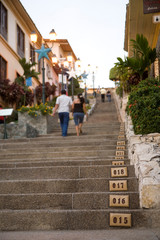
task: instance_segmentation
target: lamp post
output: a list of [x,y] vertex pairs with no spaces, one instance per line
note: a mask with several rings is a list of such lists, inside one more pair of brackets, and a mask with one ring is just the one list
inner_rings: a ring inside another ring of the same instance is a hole
[[[93,86],[93,96],[96,97],[96,92],[94,90],[95,76],[95,72],[93,70],[92,74]],[[96,73],[98,69],[98,66],[96,66]]]
[[[33,50],[39,54],[38,60],[39,62],[41,58],[43,59],[42,72],[42,103],[45,104],[45,71],[44,58],[47,58],[49,60],[48,54],[51,50],[51,48],[45,48],[44,44],[42,44],[41,49],[39,49]],[[49,34],[50,38],[50,41],[52,41],[52,48],[53,46],[53,41],[57,40],[56,39],[56,34],[53,28]],[[34,45],[37,41],[37,34],[33,31],[31,34],[31,40],[33,43]]]
[[94,79],[95,81],[94,71],[92,72],[93,76],[92,74],[93,86],[93,95],[95,98],[94,89]]
[[[92,74],[93,90],[93,96],[96,97],[96,94],[94,90],[95,78],[95,71],[93,71]],[[88,70],[90,74],[91,65],[89,64],[88,64]],[[97,73],[98,66],[96,66],[96,71]]]
[[[69,63],[69,70],[72,71],[73,67],[73,58],[71,52],[67,57],[67,59]],[[72,96],[72,100],[74,100],[74,88],[73,79],[73,75],[71,78],[71,86]]]
[[87,96],[86,85],[86,81],[88,74],[86,74],[85,70],[83,74],[81,74],[82,77],[85,81],[85,103],[87,103]]

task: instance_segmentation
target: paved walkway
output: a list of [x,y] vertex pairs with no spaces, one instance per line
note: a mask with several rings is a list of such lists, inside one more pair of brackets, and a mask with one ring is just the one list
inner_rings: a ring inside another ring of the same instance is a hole
[[113,229],[115,230],[108,230],[88,231],[50,231],[20,232],[0,232],[0,240],[160,240],[160,229],[123,229],[119,230]]
[[[16,232],[18,231],[12,232],[13,231],[7,232],[0,232],[0,240],[160,240],[160,228],[158,229],[146,229],[142,228],[138,229],[130,228],[132,229],[118,229],[100,230],[88,231],[90,230],[82,231],[83,230],[77,231],[68,231],[70,230],[64,231],[27,231],[22,231]],[[91,118],[89,122],[93,122],[97,121],[97,118],[95,121],[95,117]],[[102,121],[102,116],[99,120]]]

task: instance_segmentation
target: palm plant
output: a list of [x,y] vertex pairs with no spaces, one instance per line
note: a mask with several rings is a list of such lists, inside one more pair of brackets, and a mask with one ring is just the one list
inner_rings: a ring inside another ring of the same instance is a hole
[[130,90],[129,86],[133,85],[137,85],[140,81],[147,78],[149,73],[151,64],[155,61],[157,56],[156,49],[151,49],[146,38],[141,34],[142,35],[137,34],[136,36],[136,40],[130,39],[131,43],[133,56],[131,57],[126,57],[124,61],[123,62],[122,58],[117,58],[118,62],[114,64],[120,77],[119,78],[122,83],[121,84],[123,85],[123,89],[126,91]]
[[15,82],[21,86],[22,86],[23,89],[25,93],[21,100],[22,104],[26,105],[27,104],[32,104],[34,98],[32,92],[31,94],[31,90],[28,88],[29,87],[25,85],[26,81],[27,78],[32,77],[38,79],[38,76],[40,74],[33,69],[32,68],[38,63],[32,62],[34,63],[28,63],[25,58],[23,58],[19,60],[20,65],[22,66],[23,70],[24,71],[22,76],[17,77],[15,80]]
[[20,85],[24,86],[25,84],[26,79],[30,77],[36,78],[38,81],[38,75],[40,74],[33,69],[31,68],[33,67],[38,63],[32,62],[34,63],[27,63],[25,58],[23,58],[19,60],[19,62],[22,67],[24,72],[22,76],[18,77],[17,77],[15,81]]
[[149,72],[151,64],[155,61],[157,56],[156,49],[157,48],[151,49],[151,47],[149,45],[148,40],[141,34],[142,35],[137,34],[136,36],[136,40],[130,39],[131,43],[133,55],[131,58],[127,58],[127,64],[129,68],[133,70],[133,73],[138,73],[140,76],[141,81],[143,78],[143,76],[146,71]]

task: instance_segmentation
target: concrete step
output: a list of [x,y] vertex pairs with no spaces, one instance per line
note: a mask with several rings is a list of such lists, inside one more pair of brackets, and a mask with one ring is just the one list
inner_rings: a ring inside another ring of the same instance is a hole
[[[58,166],[73,166],[98,165],[111,165],[113,160],[114,162],[115,160],[116,159],[110,160],[106,160],[97,158],[91,158],[89,161],[89,158],[81,158],[75,159],[69,158],[68,160],[66,159],[60,159],[56,160],[55,158],[54,162],[52,159],[43,161],[44,160],[40,161],[39,160],[35,161],[32,158],[30,161],[27,159],[26,158],[23,162],[19,161],[0,161],[0,168],[16,168],[31,167],[35,167]],[[122,160],[124,161],[124,165],[129,165],[131,161],[127,160]]]
[[[121,210],[113,209],[107,209],[105,210],[2,210],[0,213],[0,230],[3,231],[16,231],[16,230],[20,231],[43,230],[88,230],[107,229],[111,228],[110,225],[110,214],[131,214],[131,226],[139,228],[142,227],[152,228],[160,226],[160,210],[149,210],[135,209],[137,210],[129,209],[130,210],[125,209]],[[122,218],[117,216],[115,220],[118,221],[122,220]],[[128,223],[128,219],[125,217],[123,217],[124,221]]]
[[[53,210],[60,209],[107,209],[110,207],[110,196],[115,196],[128,197],[129,199],[129,206],[124,208],[126,208],[133,209],[139,208],[139,193],[137,192],[132,192],[122,193],[118,192],[114,193],[104,192],[98,192],[92,193],[89,192],[85,193],[65,193],[53,194],[49,193],[41,194],[1,194],[0,197],[0,209],[2,210],[9,209],[13,210],[17,210],[34,209],[32,210],[41,209],[49,209]],[[121,209],[125,207],[122,205],[114,208]]]
[[[100,133],[107,134],[113,134],[118,135],[119,131],[117,128],[116,130],[109,128],[111,129],[106,129],[90,128],[88,129],[86,128],[81,129],[83,130],[83,134],[96,135],[97,133],[100,134]],[[69,134],[76,133],[75,127],[73,128],[69,128],[68,131]],[[58,131],[57,134],[59,133]]]
[[[77,167],[78,162],[87,161],[92,161],[97,160],[97,166],[98,164],[102,165],[101,161],[109,161],[109,162],[117,160],[115,158],[117,157],[113,156],[100,156],[102,157],[96,156],[81,156],[65,157],[61,157],[43,158],[27,158],[27,156],[26,154],[26,158],[20,159],[8,158],[10,159],[0,159],[0,164],[14,164],[14,167],[17,167],[17,164],[31,163],[43,163],[43,167],[44,166],[50,162],[54,164],[54,166],[58,164],[56,163],[59,162],[59,164],[58,165],[63,166],[64,164],[67,165],[67,164],[76,165]],[[128,161],[128,160],[127,156],[124,156],[122,160],[122,161]],[[121,162],[121,159],[119,159],[120,160]],[[92,162],[91,163],[92,165]]]
[[114,178],[118,176],[127,177],[134,177],[135,175],[134,167],[132,166],[128,166],[124,167],[119,165],[117,170],[117,166],[107,166],[103,165],[101,166],[68,166],[42,167],[38,167],[12,168],[8,168],[0,169],[0,180],[10,180],[41,179],[68,179],[89,178],[107,178],[112,177]]
[[87,145],[88,146],[109,146],[109,147],[117,145],[117,139],[113,140],[104,140],[90,139],[90,142],[89,140],[87,141],[51,141],[49,140],[48,142],[42,141],[38,141],[38,145],[37,142],[31,142],[13,143],[5,143],[1,144],[0,149],[1,150],[5,149],[7,151],[11,149],[11,150],[20,149],[28,149],[35,148],[33,149],[40,148],[38,149],[53,147],[51,148],[60,147],[69,147],[73,146],[73,147],[77,146],[82,147]]
[[91,123],[88,121],[86,122],[84,122],[83,127],[84,128],[88,128],[86,129],[93,128],[107,128],[112,127],[114,129],[120,129],[121,124],[120,123],[119,121],[115,122],[114,120],[114,122],[106,123],[107,124],[101,123]]
[[92,135],[88,135],[84,133],[78,137],[74,135],[68,134],[69,135],[65,138],[61,136],[57,136],[54,134],[40,135],[40,136],[36,138],[20,139],[12,139],[0,140],[0,144],[19,143],[23,143],[30,142],[32,143],[45,142],[45,141],[48,142],[52,141],[53,143],[58,141],[61,142],[61,141],[63,142],[67,141],[66,142],[70,141],[74,142],[83,142],[87,141],[88,142],[92,141],[96,139],[98,140],[98,142],[102,140],[103,141],[113,140],[117,140],[118,138],[118,134],[97,134],[93,137]]
[[83,148],[83,151],[92,151],[94,146],[94,150],[116,150],[117,148],[116,144],[112,144],[112,146],[109,141],[108,144],[100,144],[93,145],[96,143],[94,142],[93,144],[88,146],[88,143],[86,147],[86,144],[79,145],[81,144],[71,145],[56,146],[53,144],[51,144],[44,146],[42,143],[40,148],[39,144],[38,146],[26,145],[17,146],[16,149],[12,146],[11,150],[10,148],[2,148],[1,150],[1,154],[10,154],[17,153],[18,150],[18,153],[28,153],[33,152],[31,153],[44,152],[58,152],[75,151],[82,151]]
[[[7,151],[5,155],[4,151],[0,156],[0,161],[6,159],[34,159],[34,158],[38,159],[42,159],[59,157],[75,157],[73,156],[84,157],[86,156],[91,157],[106,157],[106,159],[110,157],[114,157],[116,154],[116,150],[98,150],[94,149],[91,151],[87,150],[81,151],[74,151],[74,147],[72,150],[63,152],[64,151],[57,152],[59,151],[53,151],[53,149],[49,150],[51,151],[43,152],[39,151],[39,152],[28,153],[27,151],[22,153],[16,152],[18,153],[8,153],[7,155]],[[125,158],[127,155],[127,150],[124,150],[125,153],[124,154]]]
[[109,184],[113,186],[114,183],[114,188],[110,191],[115,192],[116,190],[116,185],[118,190],[121,189],[122,193],[124,191],[137,191],[138,189],[138,183],[136,178],[134,177],[128,177],[126,181],[126,178],[115,178],[117,179],[109,178],[95,178],[73,179],[45,179],[27,180],[29,179],[23,180],[6,180],[0,181],[0,193],[3,194],[17,194],[38,193],[65,193],[86,192],[108,192],[110,188]]
[[83,132],[83,134],[78,137],[74,135],[76,134],[70,133],[68,131],[68,134],[66,138],[64,138],[61,136],[59,135],[58,137],[56,134],[40,135],[37,139],[36,137],[36,141],[35,139],[30,139],[31,142],[38,141],[55,141],[59,140],[64,141],[75,141],[79,142],[84,141],[89,141],[87,140],[92,141],[94,139],[98,139],[98,142],[101,138],[103,140],[107,139],[105,140],[117,140],[119,135],[119,133],[115,134],[107,134],[103,133],[99,134],[98,133],[94,135],[94,136],[87,133],[88,132]]

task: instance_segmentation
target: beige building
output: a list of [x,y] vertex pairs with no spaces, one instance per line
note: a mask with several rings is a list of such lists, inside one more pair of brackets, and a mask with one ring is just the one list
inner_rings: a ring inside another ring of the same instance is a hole
[[[7,0],[0,0],[0,5],[1,17],[2,21],[0,23],[0,79],[9,79],[12,83],[16,78],[16,77],[23,74],[23,70],[18,60],[25,57],[27,62],[37,62],[37,65],[35,67],[35,71],[40,72],[39,79],[40,80],[32,79],[32,89],[33,89],[42,82],[42,59],[38,62],[38,53],[35,53],[34,49],[40,49],[43,43],[45,43],[45,48],[52,47],[52,43],[48,40],[45,41],[42,37],[39,31],[21,3],[20,0],[13,0],[15,1]],[[53,46],[52,51],[48,54],[49,60],[44,57],[45,78],[45,82],[56,85],[56,95],[58,95],[60,89],[58,76],[60,69],[53,65],[52,61],[53,53],[55,53],[58,58],[66,58],[69,53],[71,53],[73,58],[73,66],[77,59],[67,39],[62,39],[56,41]],[[37,35],[37,42],[32,44],[30,34],[34,31]]]
[[[77,58],[70,44],[67,39],[57,39],[56,41],[52,42],[48,39],[44,39],[45,43],[52,49],[52,53],[56,61],[57,62],[52,61],[54,70],[58,76],[60,76],[63,73],[68,79],[68,71],[72,71],[71,70],[75,71],[75,66],[77,59]],[[66,71],[61,70],[63,69],[66,69]],[[61,86],[61,84],[59,89],[60,91]],[[61,78],[59,77],[58,81]],[[71,57],[70,59],[68,58]]]
[[[0,0],[1,9],[1,14],[3,21],[1,22],[0,31],[0,79],[8,79],[14,81],[16,77],[23,74],[23,70],[21,66],[18,61],[21,58],[25,57],[27,62],[32,61],[34,57],[33,45],[31,43],[30,34],[33,30],[37,32],[38,36],[38,41],[36,47],[41,47],[42,37],[35,25],[31,19],[22,5],[19,0],[9,1],[11,0]],[[33,87],[40,83],[33,79]],[[37,59],[37,54],[35,54],[35,62]],[[36,71],[38,71],[38,64],[36,67]]]
[[[160,52],[160,2],[157,0],[153,2],[154,1],[148,0],[149,1],[143,0],[129,0],[129,4],[126,5],[126,16],[125,33],[124,50],[128,52],[128,54],[129,58],[132,54],[130,43],[130,39],[136,39],[136,34],[143,34],[147,39],[151,48],[157,48],[157,52]],[[153,67],[153,73],[156,77],[160,75],[160,64],[158,60],[158,58]]]

